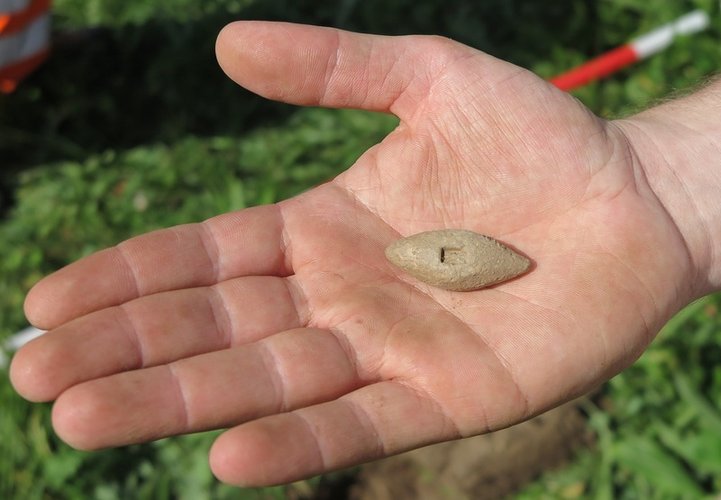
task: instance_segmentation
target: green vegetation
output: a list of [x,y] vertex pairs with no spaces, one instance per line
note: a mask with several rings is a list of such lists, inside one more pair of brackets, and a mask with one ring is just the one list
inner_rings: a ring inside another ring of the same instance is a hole
[[548,473],[540,481],[526,489],[518,498],[524,500],[540,498],[651,499],[684,498],[693,499],[706,497],[721,490],[721,368],[721,296],[715,295],[699,300],[686,308],[668,323],[650,349],[631,367],[610,381],[594,403],[586,403],[591,429],[596,433],[596,448],[582,452],[574,464],[565,469]]
[[[234,18],[283,19],[386,34],[419,33],[444,34],[529,68],[548,77],[694,8],[705,8],[715,17],[713,30],[681,41],[669,50],[610,79],[579,90],[576,95],[594,111],[606,117],[622,116],[676,91],[695,86],[721,64],[721,24],[716,0],[507,1],[427,0],[317,2],[281,0],[55,0],[56,28],[64,33],[54,57],[15,94],[0,100],[0,340],[26,325],[21,311],[24,294],[42,275],[95,250],[148,230],[206,218],[218,213],[287,198],[337,174],[396,125],[392,117],[352,111],[302,109],[264,101],[229,82],[217,68],[212,49],[218,29]],[[709,296],[678,314],[639,362],[609,383],[587,408],[597,444],[562,471],[548,473],[518,498],[699,498],[721,490],[721,298]],[[214,434],[202,434],[91,454],[72,451],[51,433],[48,406],[27,404],[14,394],[4,372],[0,369],[0,498],[18,499],[63,498],[188,498],[277,498],[310,496],[330,480],[324,478],[276,489],[238,490],[217,484],[207,468],[206,453]],[[90,27],[97,28],[84,43],[73,45],[66,34]]]

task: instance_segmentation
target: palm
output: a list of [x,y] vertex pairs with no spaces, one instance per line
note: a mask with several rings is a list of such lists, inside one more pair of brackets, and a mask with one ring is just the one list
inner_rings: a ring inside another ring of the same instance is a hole
[[[14,384],[28,397],[39,400],[56,399],[55,424],[62,437],[81,448],[115,445],[208,428],[238,425],[220,437],[213,451],[213,467],[222,478],[260,483],[284,481],[433,442],[509,425],[591,388],[632,360],[644,347],[677,300],[666,291],[669,278],[656,272],[686,255],[669,221],[646,191],[621,134],[527,72],[455,45],[440,62],[431,60],[428,80],[416,80],[386,106],[402,119],[399,128],[334,181],[287,202],[218,217],[201,226],[186,226],[132,240],[67,268],[38,286],[28,301],[28,314],[41,326],[59,329],[20,352],[13,365]],[[467,228],[497,237],[532,257],[538,267],[521,279],[478,292],[456,293],[426,287],[392,268],[383,255],[384,246],[401,235],[445,227]],[[355,102],[327,92],[316,101],[333,106]],[[325,33],[297,27],[282,28],[303,36],[323,38]],[[92,282],[97,293],[80,297],[80,284]],[[648,253],[655,240],[669,243],[665,252]],[[288,89],[262,89],[271,96],[288,96]],[[306,103],[315,99],[300,93],[294,101]],[[251,88],[262,83],[238,77]],[[311,85],[304,86],[309,96],[319,94]],[[101,268],[110,279],[95,279]]]

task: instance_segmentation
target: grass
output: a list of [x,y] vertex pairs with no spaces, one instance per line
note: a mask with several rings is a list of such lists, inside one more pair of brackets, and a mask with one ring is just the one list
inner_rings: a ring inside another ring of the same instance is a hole
[[678,498],[704,498],[721,491],[721,402],[719,398],[721,387],[721,296],[713,295],[702,299],[687,307],[668,323],[652,346],[634,365],[610,381],[595,402],[585,403],[590,425],[596,436],[596,447],[581,454],[573,465],[563,470],[548,473],[517,497],[522,500],[540,498],[653,499]]
[[[418,33],[444,34],[549,76],[694,8],[705,8],[714,15],[714,28],[707,33],[679,41],[669,50],[606,81],[583,88],[575,94],[595,112],[606,117],[624,116],[673,92],[692,87],[719,68],[719,12],[715,1],[565,0],[556,2],[439,0],[382,2],[345,0],[321,6],[308,0],[168,0],[150,3],[139,0],[55,0],[56,27],[62,32],[100,25],[91,44],[64,48],[14,95],[0,101],[0,256],[0,339],[25,326],[21,305],[25,293],[42,275],[95,250],[152,229],[205,218],[218,213],[287,198],[335,175],[395,126],[394,118],[355,111],[302,109],[267,102],[235,87],[217,69],[211,49],[218,29],[231,18],[285,19],[387,34]],[[598,443],[563,470],[549,473],[519,494],[517,498],[699,498],[721,491],[721,301],[717,295],[695,303],[672,320],[649,351],[635,365],[611,381],[586,409]],[[36,499],[53,498],[219,498],[264,499],[311,496],[333,479],[323,478],[275,489],[239,490],[218,484],[209,473],[206,456],[213,434],[201,434],[93,454],[73,451],[58,440],[49,428],[49,406],[24,403],[11,389],[4,372],[0,373],[0,498]]]

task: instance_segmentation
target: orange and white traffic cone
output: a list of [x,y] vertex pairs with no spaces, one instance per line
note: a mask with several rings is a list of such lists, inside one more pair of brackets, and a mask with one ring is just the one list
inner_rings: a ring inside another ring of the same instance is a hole
[[51,0],[0,0],[0,93],[10,93],[15,89],[20,81],[42,63],[49,53],[50,23],[50,14]]

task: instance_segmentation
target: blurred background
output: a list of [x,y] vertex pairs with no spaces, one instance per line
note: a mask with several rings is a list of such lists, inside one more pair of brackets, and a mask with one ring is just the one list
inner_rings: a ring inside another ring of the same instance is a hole
[[[49,60],[11,95],[0,96],[0,342],[27,325],[22,314],[23,295],[41,276],[84,255],[142,232],[289,197],[336,175],[397,125],[394,117],[347,110],[302,109],[263,100],[232,84],[216,65],[213,48],[218,29],[233,19],[270,19],[318,24],[381,34],[442,34],[520,65],[548,78],[697,8],[710,13],[712,27],[701,34],[679,38],[668,50],[608,78],[574,91],[574,95],[603,118],[623,117],[665,98],[695,88],[721,68],[721,23],[717,0],[560,0],[549,2],[526,0],[339,0],[335,2],[283,0],[55,0],[53,10],[53,51]],[[651,499],[714,497],[721,489],[721,298],[713,296],[697,301],[674,318],[640,361],[575,407],[583,422],[581,444],[559,461],[543,460],[558,444],[541,444],[537,467],[509,487],[494,493],[488,488],[438,498],[552,498]],[[0,368],[0,499],[209,499],[362,498],[360,486],[372,474],[389,485],[396,478],[387,471],[358,468],[282,487],[240,490],[218,484],[207,469],[207,454],[214,432],[95,453],[75,452],[57,440],[49,425],[49,405],[28,405],[12,392],[5,367]],[[431,485],[442,480],[428,471],[419,481]],[[494,461],[502,455],[503,447],[494,451]]]

